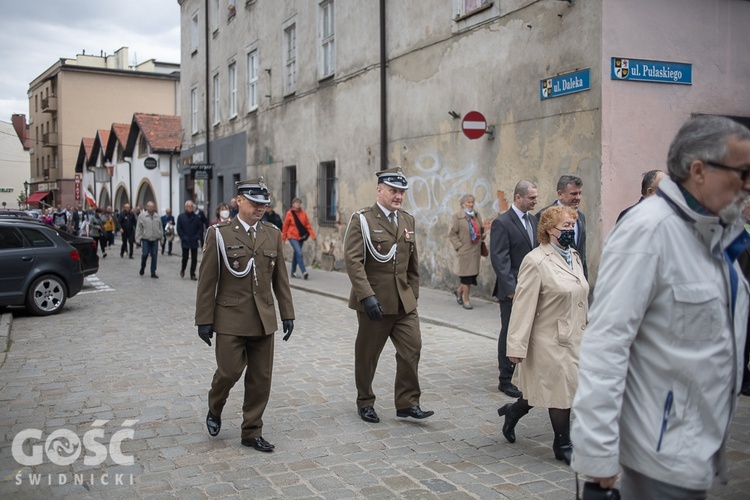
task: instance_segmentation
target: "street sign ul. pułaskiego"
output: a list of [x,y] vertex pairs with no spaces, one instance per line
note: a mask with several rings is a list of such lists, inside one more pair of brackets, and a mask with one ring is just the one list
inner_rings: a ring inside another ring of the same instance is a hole
[[590,90],[590,68],[563,75],[549,78],[540,81],[540,96],[542,100],[558,97],[569,94],[583,91]]
[[611,79],[674,84],[692,85],[692,64],[685,63],[632,59],[617,57],[611,57]]

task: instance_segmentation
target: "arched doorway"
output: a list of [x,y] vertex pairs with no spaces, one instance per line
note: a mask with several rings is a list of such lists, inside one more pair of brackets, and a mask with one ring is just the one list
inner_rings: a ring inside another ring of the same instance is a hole
[[144,181],[139,188],[137,198],[136,196],[137,204],[145,208],[145,206],[149,201],[154,203],[156,212],[158,213],[159,208],[157,203],[155,197],[153,190],[150,184],[146,181]]
[[104,210],[107,207],[112,205],[111,198],[106,186],[103,186],[100,192],[99,199],[100,200],[98,206]]
[[126,204],[130,204],[130,198],[128,195],[126,188],[122,185],[121,185],[116,188],[114,208],[118,210],[122,210],[122,207]]

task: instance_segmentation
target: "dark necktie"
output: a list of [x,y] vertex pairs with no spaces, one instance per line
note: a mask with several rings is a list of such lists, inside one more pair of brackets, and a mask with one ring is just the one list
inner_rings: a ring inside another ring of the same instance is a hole
[[255,229],[251,226],[248,230],[248,234],[252,243],[252,244],[254,248],[255,242]]
[[391,212],[388,216],[389,221],[394,230],[397,230],[397,222],[395,216],[395,212]]
[[527,212],[523,216],[524,222],[529,239],[532,246],[534,242],[532,226]]

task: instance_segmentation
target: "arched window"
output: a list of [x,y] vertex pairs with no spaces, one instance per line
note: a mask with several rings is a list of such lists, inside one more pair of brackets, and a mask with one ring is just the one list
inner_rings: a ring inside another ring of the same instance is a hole
[[148,153],[148,143],[144,135],[141,134],[139,141],[139,156],[146,156]]

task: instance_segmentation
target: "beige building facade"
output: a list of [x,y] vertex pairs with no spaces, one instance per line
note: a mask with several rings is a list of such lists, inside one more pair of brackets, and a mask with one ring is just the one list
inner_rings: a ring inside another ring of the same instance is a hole
[[[541,208],[556,200],[555,185],[561,174],[578,174],[584,181],[583,211],[587,217],[588,261],[594,281],[601,247],[619,211],[638,200],[641,173],[664,166],[667,146],[680,124],[695,113],[750,116],[750,99],[741,92],[747,66],[740,60],[750,47],[741,33],[743,21],[750,21],[750,3],[738,0],[578,1],[541,0],[305,1],[265,2],[250,0],[177,0],[181,6],[182,62],[183,176],[188,179],[192,167],[210,169],[210,178],[200,187],[212,205],[232,196],[232,179],[264,175],[282,214],[293,197],[300,197],[320,237],[305,248],[307,258],[330,267],[343,267],[342,241],[349,218],[357,209],[375,203],[375,171],[400,164],[412,183],[404,208],[416,216],[422,281],[432,286],[455,286],[457,279],[451,271],[455,254],[447,238],[451,218],[463,193],[474,194],[478,212],[488,221],[508,208],[515,184],[522,178],[538,184]],[[613,76],[614,59],[641,59],[690,65],[694,76],[690,82],[621,81]],[[481,112],[488,133],[472,141],[463,132],[469,111]],[[490,294],[496,276],[485,258],[478,280],[482,294]],[[706,22],[701,29],[686,30],[697,18]]]
[[110,56],[77,55],[75,59],[61,59],[31,82],[29,89],[30,181],[29,193],[50,192],[44,200],[51,205],[83,205],[83,190],[76,188],[75,169],[82,138],[91,135],[92,130],[108,129],[113,122],[129,122],[135,112],[150,112],[171,115],[179,113],[180,91],[179,78],[179,64],[157,62],[151,60],[134,67],[128,65],[128,51],[125,46]]

